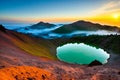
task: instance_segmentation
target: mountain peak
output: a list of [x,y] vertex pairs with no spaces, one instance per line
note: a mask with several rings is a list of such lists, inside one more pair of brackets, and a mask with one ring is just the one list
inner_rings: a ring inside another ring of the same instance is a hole
[[39,21],[41,22],[39,22],[36,24],[34,25],[55,25],[47,22]]
[[89,21],[79,20],[77,22],[76,20],[76,24],[78,22],[87,22]]
[[31,26],[30,27],[30,28],[35,29],[39,29],[50,28],[56,25],[49,23],[48,23],[41,21],[39,22],[38,23]]
[[[73,23],[72,24],[85,25],[95,25],[96,23],[89,22],[89,21],[80,20],[78,21],[77,21]],[[98,25],[100,25],[99,23]]]
[[52,32],[59,33],[68,33],[76,31],[93,31],[102,30],[113,31],[120,32],[120,29],[118,27],[114,26],[101,25],[101,24],[89,22],[89,21],[80,20],[75,22],[74,22],[70,24],[64,25],[62,27],[58,28]]
[[41,21],[36,24],[50,24],[48,23]]

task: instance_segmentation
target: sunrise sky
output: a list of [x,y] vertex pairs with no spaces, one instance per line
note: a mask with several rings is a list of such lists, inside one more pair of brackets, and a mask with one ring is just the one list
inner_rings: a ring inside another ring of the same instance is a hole
[[97,23],[109,25],[118,26],[120,27],[120,0],[0,0],[0,24],[29,24],[38,23],[36,22],[42,21],[54,23],[67,23],[74,22],[78,20],[85,20]]

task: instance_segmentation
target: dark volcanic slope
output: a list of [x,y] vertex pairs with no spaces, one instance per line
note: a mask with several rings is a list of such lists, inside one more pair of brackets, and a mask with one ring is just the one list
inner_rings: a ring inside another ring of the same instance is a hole
[[71,24],[65,25],[64,25],[61,27],[53,31],[53,32],[58,33],[67,33],[80,30],[89,31],[103,30],[113,31],[117,31],[118,32],[119,31],[120,33],[120,29],[114,26],[110,26],[97,24],[89,22],[83,21],[78,21]]
[[[57,46],[62,45],[69,42],[84,42],[93,45],[99,46],[104,48],[105,45],[111,46],[113,46],[112,45],[118,49],[120,45],[119,44],[120,41],[119,36],[110,36],[92,37],[94,36],[88,37],[82,37],[67,39],[60,39],[48,40],[37,38],[31,37],[24,34],[19,33],[7,30],[2,26],[0,26],[0,70],[0,80],[24,80],[120,80],[120,64],[117,62],[120,62],[119,58],[120,57],[116,55],[118,60],[117,61],[115,56],[113,57],[114,59],[113,63],[99,66],[94,66],[90,67],[83,65],[84,66],[78,65],[68,64],[57,60],[55,55],[56,51],[57,50],[55,50]],[[112,48],[107,48],[107,46],[106,47],[105,49],[109,51]],[[114,43],[116,46],[116,43],[118,47],[114,46]],[[107,44],[112,43],[109,45]]]

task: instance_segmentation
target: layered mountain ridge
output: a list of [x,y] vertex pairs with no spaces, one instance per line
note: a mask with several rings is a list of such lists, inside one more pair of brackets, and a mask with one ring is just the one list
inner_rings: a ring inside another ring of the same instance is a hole
[[69,33],[77,30],[90,31],[104,30],[113,31],[120,32],[120,29],[118,27],[114,26],[102,25],[95,23],[88,22],[86,21],[81,20],[70,24],[64,25],[61,27],[53,31],[56,33]]
[[18,28],[19,29],[14,29],[15,31],[20,32],[26,34],[32,35],[38,37],[40,37],[48,39],[58,38],[67,37],[71,37],[79,35],[82,36],[97,35],[112,35],[110,34],[115,35],[120,35],[120,28],[119,28],[115,26],[102,25],[98,24],[85,21],[82,20],[81,22],[81,20],[70,24],[63,24],[65,25],[61,24],[63,25],[57,24],[57,25],[49,23],[41,22],[38,23],[30,26]]

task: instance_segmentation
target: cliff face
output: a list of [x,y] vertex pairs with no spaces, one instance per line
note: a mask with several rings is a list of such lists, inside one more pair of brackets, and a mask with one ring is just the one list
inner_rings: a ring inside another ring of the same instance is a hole
[[[109,41],[114,44],[117,42],[113,41],[115,39],[118,43],[120,42],[116,40],[119,39],[119,36],[117,36],[111,37],[113,36],[96,37],[90,36],[92,37],[82,37],[66,39],[57,39],[47,40],[33,37],[5,29],[3,27],[1,28],[0,29],[0,77],[1,75],[0,80],[22,80],[20,79],[29,80],[72,80],[110,80],[108,79],[115,80],[119,80],[120,78],[120,67],[119,69],[120,64],[114,61],[113,60],[114,63],[97,66],[88,67],[87,65],[68,64],[57,60],[56,55],[56,47],[70,42],[84,42],[90,44],[95,45],[95,44],[100,47],[105,46],[106,43],[107,45]],[[112,46],[112,44],[111,45],[108,46]],[[117,57],[113,58],[116,59],[116,58]]]

